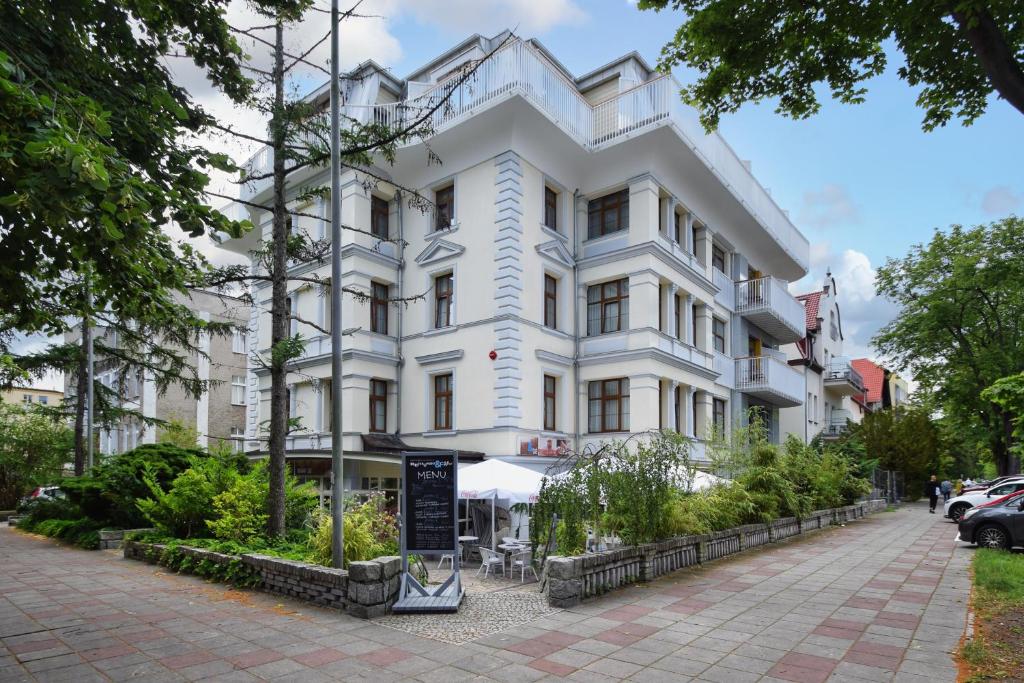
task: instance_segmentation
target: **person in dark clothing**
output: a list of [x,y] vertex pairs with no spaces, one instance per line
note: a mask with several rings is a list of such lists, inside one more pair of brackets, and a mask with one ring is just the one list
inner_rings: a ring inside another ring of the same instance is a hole
[[929,512],[934,514],[938,499],[941,493],[940,483],[937,479],[936,475],[932,475],[929,480],[925,485],[923,494],[929,498],[930,508]]
[[940,489],[944,502],[948,502],[951,496],[953,488],[952,482],[947,479],[942,481],[940,485]]

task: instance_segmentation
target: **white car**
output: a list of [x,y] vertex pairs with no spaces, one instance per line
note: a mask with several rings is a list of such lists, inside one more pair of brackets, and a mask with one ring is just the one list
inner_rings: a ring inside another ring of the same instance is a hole
[[969,493],[952,498],[944,504],[944,515],[958,524],[963,515],[968,509],[1003,496],[1019,491],[1024,490],[1024,477],[1018,477],[999,484],[986,490]]

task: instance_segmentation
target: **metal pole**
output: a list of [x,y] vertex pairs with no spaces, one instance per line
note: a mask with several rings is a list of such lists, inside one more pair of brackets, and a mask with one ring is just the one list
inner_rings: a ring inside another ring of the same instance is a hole
[[87,353],[87,422],[86,426],[87,438],[87,447],[86,470],[91,470],[94,464],[94,446],[93,442],[94,418],[94,352],[93,333],[91,321],[93,298],[87,270],[86,277],[86,315],[84,316],[83,333],[86,337]]
[[339,23],[339,0],[332,0],[331,13],[332,30],[331,35],[330,115],[331,137],[330,169],[331,181],[331,292],[332,384],[332,563],[335,568],[342,568],[344,563],[344,542],[343,519],[344,497],[344,468],[342,390],[342,272],[341,249],[342,234],[341,221],[340,160]]

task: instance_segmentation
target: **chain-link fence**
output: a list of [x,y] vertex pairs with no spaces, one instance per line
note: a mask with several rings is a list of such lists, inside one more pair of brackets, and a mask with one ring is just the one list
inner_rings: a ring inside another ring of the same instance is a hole
[[891,504],[895,504],[901,501],[905,495],[905,484],[904,473],[900,471],[896,471],[879,469],[874,469],[871,474],[870,480],[872,485],[871,498],[884,498]]

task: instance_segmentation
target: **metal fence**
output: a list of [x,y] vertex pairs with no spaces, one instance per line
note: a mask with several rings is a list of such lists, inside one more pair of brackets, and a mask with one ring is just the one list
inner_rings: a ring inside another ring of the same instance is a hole
[[870,479],[872,486],[872,491],[868,498],[883,498],[892,505],[898,503],[905,497],[905,484],[904,473],[901,471],[897,471],[878,469],[874,469],[871,474]]

